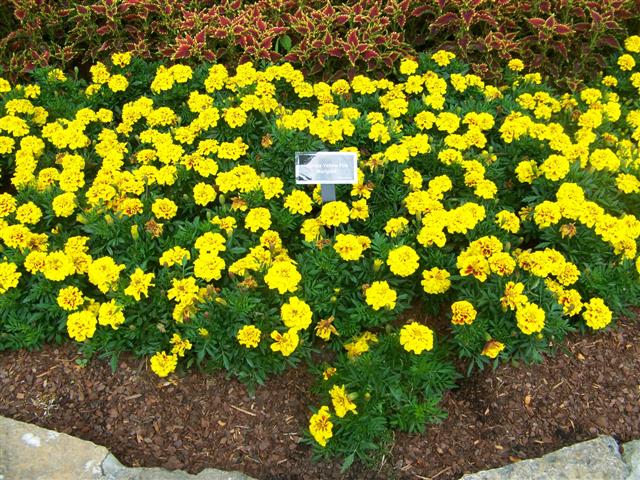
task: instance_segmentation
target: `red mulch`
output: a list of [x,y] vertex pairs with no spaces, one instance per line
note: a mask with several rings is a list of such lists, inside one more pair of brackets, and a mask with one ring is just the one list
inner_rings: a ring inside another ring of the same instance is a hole
[[541,365],[511,365],[475,374],[446,396],[443,404],[450,417],[440,425],[429,426],[425,435],[396,434],[394,450],[374,471],[357,464],[345,476],[339,473],[340,461],[313,463],[309,447],[300,443],[300,434],[307,426],[310,405],[316,403],[308,390],[314,379],[300,367],[272,380],[251,399],[242,385],[221,373],[210,375],[195,373],[168,381],[156,378],[144,360],[124,356],[115,374],[105,362],[95,361],[82,368],[74,361],[80,358],[72,344],[56,347],[48,346],[37,352],[0,352],[0,414],[78,436],[108,447],[123,463],[132,466],[159,466],[171,469],[179,468],[194,473],[208,467],[241,471],[261,479],[415,478],[452,479],[469,472],[496,467],[519,459],[536,457],[559,448],[606,433],[623,442],[640,437],[640,321],[624,319],[611,331],[585,336],[571,336],[554,356]]

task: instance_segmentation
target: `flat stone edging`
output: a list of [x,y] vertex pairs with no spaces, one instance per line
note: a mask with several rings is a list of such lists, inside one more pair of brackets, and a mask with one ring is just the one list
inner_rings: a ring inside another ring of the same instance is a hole
[[78,438],[0,416],[0,480],[221,480],[254,480],[239,472],[229,472],[213,469],[206,469],[195,476],[179,470],[169,471],[159,468],[131,468],[123,466],[106,448]]
[[623,453],[620,453],[620,447],[611,436],[600,436],[594,439],[563,448],[539,458],[520,461],[500,468],[464,475],[461,480],[592,480],[640,480],[640,440],[633,441],[622,445]]
[[[159,468],[131,468],[123,466],[106,448],[78,438],[0,416],[0,480],[223,480],[255,480],[239,472],[228,472],[207,468],[195,476],[179,470],[169,471]],[[640,440],[632,441],[622,445],[622,455],[616,442],[611,436],[601,436],[595,439],[564,448],[536,459],[524,460],[501,468],[464,475],[460,480],[640,480]]]

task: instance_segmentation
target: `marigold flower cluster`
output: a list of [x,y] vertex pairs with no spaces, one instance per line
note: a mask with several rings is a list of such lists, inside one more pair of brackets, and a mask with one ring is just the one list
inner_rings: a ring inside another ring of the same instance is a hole
[[[321,447],[354,415],[364,415],[364,395],[339,365],[363,369],[374,355],[395,355],[393,364],[415,373],[440,347],[428,322],[397,322],[399,315],[420,301],[449,318],[453,345],[478,363],[536,352],[580,323],[596,331],[612,323],[618,305],[640,298],[639,217],[640,173],[639,36],[629,37],[600,82],[571,95],[551,90],[517,58],[509,62],[511,85],[490,86],[445,51],[399,61],[399,82],[357,75],[352,79],[312,83],[287,63],[259,69],[247,62],[231,72],[224,66],[149,65],[125,52],[91,66],[89,87],[53,68],[37,84],[21,86],[0,79],[0,168],[8,189],[0,197],[0,350],[29,342],[29,328],[40,341],[57,336],[62,325],[70,338],[93,349],[131,350],[150,355],[150,370],[165,378],[182,365],[205,362],[258,382],[326,347],[337,353],[335,366],[326,366],[330,402],[311,417],[310,432]],[[322,150],[357,152],[357,183],[336,186],[336,199],[323,202],[319,186],[297,185],[293,173],[295,152]],[[623,297],[613,283],[623,278],[630,284]],[[38,313],[39,331],[25,320]]]

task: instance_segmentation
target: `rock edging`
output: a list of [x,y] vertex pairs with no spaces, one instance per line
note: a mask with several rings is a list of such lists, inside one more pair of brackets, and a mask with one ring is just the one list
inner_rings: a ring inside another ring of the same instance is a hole
[[500,468],[464,475],[461,480],[595,480],[640,480],[640,440],[632,441],[622,445],[622,455],[618,444],[611,436],[600,436],[594,439],[566,447],[536,459],[523,460]]
[[206,469],[195,476],[179,470],[169,471],[159,468],[131,468],[123,466],[106,448],[78,438],[0,416],[0,480],[20,480],[24,479],[37,480],[254,480],[239,472],[229,472],[213,469]]
[[[131,468],[123,466],[106,448],[71,436],[0,416],[0,480],[28,479],[33,480],[255,480],[239,472],[228,472],[207,468],[195,476],[179,470],[170,471],[159,468]],[[536,459],[525,460],[496,469],[465,475],[460,480],[640,480],[640,439],[623,444],[621,448],[611,436],[601,436],[594,439],[564,448]]]

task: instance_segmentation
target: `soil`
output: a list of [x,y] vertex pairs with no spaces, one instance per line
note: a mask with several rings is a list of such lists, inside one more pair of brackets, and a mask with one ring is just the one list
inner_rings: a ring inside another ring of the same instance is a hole
[[396,434],[394,450],[373,469],[356,464],[344,475],[339,472],[340,462],[313,462],[309,446],[301,442],[300,432],[307,428],[311,405],[316,403],[309,389],[314,380],[303,368],[290,371],[258,388],[253,399],[239,382],[227,379],[224,374],[190,373],[182,378],[158,379],[148,368],[148,361],[124,356],[114,374],[106,362],[95,360],[85,367],[76,364],[80,357],[72,344],[44,347],[41,351],[0,352],[0,414],[66,433],[106,446],[127,466],[157,466],[196,473],[207,467],[240,471],[260,479],[377,479],[400,478],[445,480],[542,454],[606,433],[620,442],[640,438],[640,320],[620,319],[616,328],[602,333],[569,337],[554,355],[540,365],[504,365],[493,371],[479,372],[461,382],[461,387],[447,394],[443,404],[450,416],[442,424],[429,426],[422,435]]

